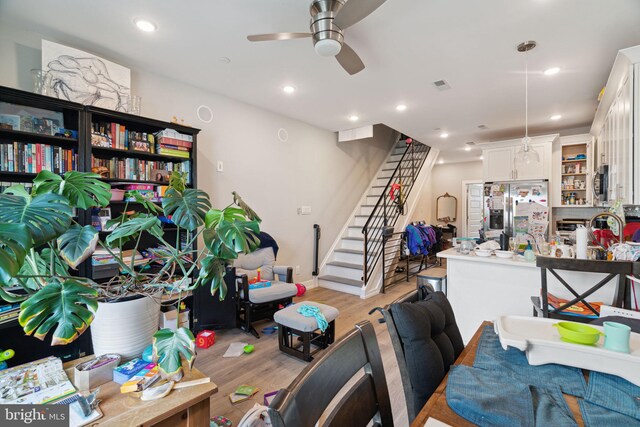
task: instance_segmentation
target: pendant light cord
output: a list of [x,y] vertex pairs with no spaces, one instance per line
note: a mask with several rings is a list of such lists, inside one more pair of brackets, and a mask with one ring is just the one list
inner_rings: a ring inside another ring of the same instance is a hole
[[528,56],[528,50],[525,50],[525,138],[529,139],[528,138],[528,59],[527,54]]

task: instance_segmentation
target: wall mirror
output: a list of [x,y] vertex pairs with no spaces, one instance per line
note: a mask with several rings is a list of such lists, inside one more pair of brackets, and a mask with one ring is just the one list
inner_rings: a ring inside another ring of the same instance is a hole
[[446,193],[437,198],[436,209],[436,216],[438,221],[446,223],[456,222],[457,202],[457,198]]

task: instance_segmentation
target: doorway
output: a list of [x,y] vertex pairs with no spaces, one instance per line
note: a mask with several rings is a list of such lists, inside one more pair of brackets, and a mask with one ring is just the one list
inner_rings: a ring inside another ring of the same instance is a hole
[[463,181],[462,185],[463,203],[463,219],[462,223],[463,227],[462,234],[463,237],[479,237],[479,231],[483,225],[483,183],[479,181]]

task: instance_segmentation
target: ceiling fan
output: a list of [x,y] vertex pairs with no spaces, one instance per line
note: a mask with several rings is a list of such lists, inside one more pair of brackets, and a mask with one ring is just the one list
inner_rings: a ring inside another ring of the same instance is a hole
[[334,56],[340,65],[351,75],[355,74],[363,70],[365,66],[360,58],[350,46],[344,42],[343,30],[355,24],[365,18],[387,0],[313,0],[310,6],[310,12],[311,16],[309,33],[282,33],[251,35],[246,38],[253,42],[286,40],[312,37],[316,53],[321,56]]

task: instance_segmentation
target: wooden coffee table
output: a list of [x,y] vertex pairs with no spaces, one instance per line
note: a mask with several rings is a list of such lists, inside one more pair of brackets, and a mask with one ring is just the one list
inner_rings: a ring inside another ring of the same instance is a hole
[[[104,416],[89,425],[110,426],[140,426],[185,427],[208,426],[210,421],[210,396],[218,391],[217,385],[212,382],[172,391],[169,395],[161,399],[152,401],[143,401],[129,394],[120,394],[120,384],[111,381],[100,386],[100,392],[98,397],[101,401],[99,407]],[[73,382],[73,367],[93,357],[88,356],[84,358],[65,363],[64,367],[69,377]],[[186,372],[183,381],[188,381],[207,377],[195,368]]]

